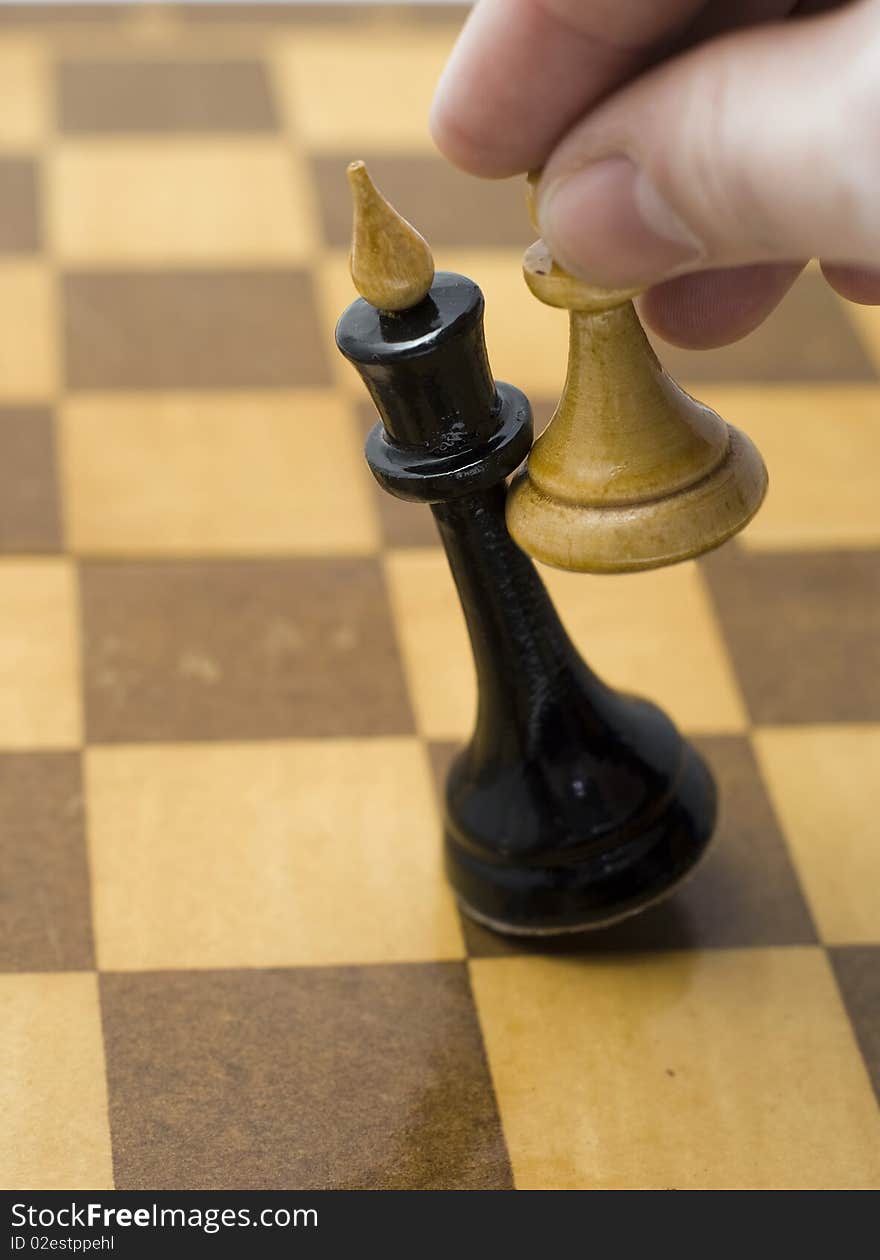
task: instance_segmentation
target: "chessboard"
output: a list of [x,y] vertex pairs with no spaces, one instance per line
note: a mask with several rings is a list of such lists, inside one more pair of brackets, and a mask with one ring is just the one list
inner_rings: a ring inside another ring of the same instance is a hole
[[880,768],[880,310],[845,306],[810,268],[761,331],[723,351],[658,350],[672,374],[754,438],[770,466],[771,495],[741,539],[698,562],[621,578],[543,573],[578,648],[607,681],[661,702],[711,762],[723,795],[715,849],[689,883],[665,904],[607,931],[554,943],[507,941],[462,920],[442,876],[437,784],[473,721],[475,688],[464,625],[429,511],[384,497],[365,468],[361,442],[374,420],[361,384],[333,347],[334,322],[349,301],[347,161],[364,157],[379,186],[432,243],[439,265],[471,276],[486,292],[488,348],[496,376],[524,389],[545,421],[565,376],[566,319],[533,300],[521,280],[520,255],[531,236],[519,181],[483,184],[452,171],[434,152],[424,122],[432,88],[462,17],[462,10],[254,6],[0,9],[0,924],[0,1184],[7,1188],[842,1188],[880,1185],[880,851],[876,789]]

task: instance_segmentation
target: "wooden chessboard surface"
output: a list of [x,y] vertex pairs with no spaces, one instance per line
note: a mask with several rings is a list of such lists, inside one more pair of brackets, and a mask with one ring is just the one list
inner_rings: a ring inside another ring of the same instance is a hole
[[527,295],[518,260],[530,234],[517,182],[484,185],[452,172],[431,150],[424,112],[461,12],[154,8],[0,11],[0,901],[0,1184],[8,1188],[322,1188],[863,1187],[880,1185],[880,928],[877,785],[880,774],[880,313],[842,305],[811,270],[760,333],[723,352],[660,351],[671,371],[755,438],[771,469],[770,499],[742,539],[699,563],[618,579],[545,574],[573,637],[607,680],[660,701],[707,754],[724,792],[717,846],[690,883],[668,904],[611,931],[551,947],[511,945],[460,920],[441,874],[437,781],[473,719],[474,684],[463,624],[428,512],[381,496],[360,456],[371,415],[361,386],[332,346],[334,320],[353,296],[345,267],[349,212],[343,165],[356,155],[434,245],[439,264],[470,274],[486,291],[488,344],[496,375],[525,389],[545,419],[564,378],[566,322]]

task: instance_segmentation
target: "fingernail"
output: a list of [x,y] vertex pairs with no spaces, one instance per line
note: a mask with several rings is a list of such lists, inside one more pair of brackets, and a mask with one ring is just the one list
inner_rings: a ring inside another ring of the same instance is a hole
[[687,269],[706,255],[700,240],[660,194],[643,169],[623,155],[600,160],[552,184],[541,199],[538,212],[541,229],[553,254],[565,268],[596,284],[615,287],[632,287],[651,284]]

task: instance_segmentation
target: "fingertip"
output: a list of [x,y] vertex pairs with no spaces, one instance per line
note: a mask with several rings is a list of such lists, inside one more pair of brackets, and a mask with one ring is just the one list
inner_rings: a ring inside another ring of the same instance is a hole
[[775,308],[792,286],[805,264],[797,263],[764,264],[696,272],[666,281],[648,290],[639,300],[639,312],[652,330],[670,344],[687,349],[713,349],[736,342],[756,329]]
[[453,77],[452,58],[446,65],[436,86],[428,117],[428,129],[437,148],[447,160],[471,174],[480,174],[479,170],[473,169],[474,149],[473,139],[462,129],[462,111],[457,104],[457,92]]
[[433,140],[442,155],[454,165],[468,174],[484,178],[504,178],[524,171],[520,129],[510,126],[512,110],[510,77],[496,61],[487,59],[485,26],[491,27],[492,13],[477,4],[463,28],[438,80],[429,112],[428,127]]
[[635,53],[617,48],[592,31],[592,23],[585,20],[583,29],[535,0],[481,0],[472,9],[439,80],[429,118],[430,131],[442,155],[470,174],[501,179],[543,165],[562,137],[605,91],[621,80],[637,58]]
[[428,126],[432,139],[443,157],[467,174],[490,179],[499,179],[522,173],[526,168],[518,158],[505,151],[504,143],[496,135],[489,144],[469,127],[467,113],[456,101],[455,94],[445,88],[442,78],[429,111]]
[[867,305],[880,305],[880,269],[850,265],[821,262],[820,266],[825,279],[840,296],[853,303]]

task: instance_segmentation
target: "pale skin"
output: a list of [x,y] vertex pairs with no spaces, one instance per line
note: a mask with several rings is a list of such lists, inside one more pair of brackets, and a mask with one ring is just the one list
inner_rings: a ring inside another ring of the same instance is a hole
[[494,179],[543,167],[537,198],[539,225],[554,255],[570,272],[607,287],[645,286],[641,315],[659,333],[682,346],[705,347],[732,342],[758,326],[780,301],[810,258],[819,258],[827,282],[847,300],[880,305],[880,0],[524,0],[479,0],[467,23],[437,89],[431,128],[440,150],[465,171]]

